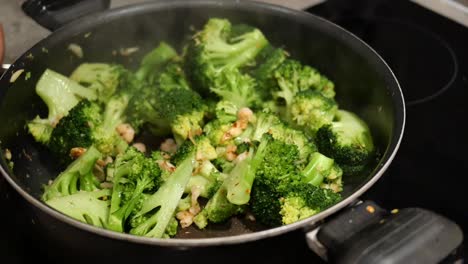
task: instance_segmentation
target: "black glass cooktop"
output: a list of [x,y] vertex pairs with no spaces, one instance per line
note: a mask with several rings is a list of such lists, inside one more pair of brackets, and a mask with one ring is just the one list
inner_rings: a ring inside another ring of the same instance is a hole
[[361,0],[330,0],[323,4],[310,8],[310,12],[326,18],[349,30],[365,41],[379,53],[390,66],[399,81],[404,94],[407,107],[407,117],[404,137],[396,157],[387,172],[365,196],[374,199],[386,208],[418,206],[429,209],[446,216],[456,222],[464,229],[465,237],[468,237],[468,192],[466,188],[468,163],[466,152],[468,145],[468,103],[468,28],[450,20],[409,1]]
[[[468,238],[468,188],[466,184],[468,179],[468,28],[408,1],[380,0],[330,0],[306,10],[326,18],[346,28],[361,38],[381,54],[393,70],[401,84],[407,104],[407,118],[405,134],[399,152],[385,175],[362,197],[372,199],[386,208],[397,208],[418,206],[432,210],[446,216],[460,225]],[[57,247],[49,242],[46,235],[35,232],[35,224],[27,214],[26,203],[0,178],[0,206],[2,210],[0,220],[0,256],[7,256],[1,263],[23,263],[38,260],[50,261],[57,252]],[[236,251],[203,251],[208,263],[227,263],[244,259],[272,263],[294,263],[300,260],[319,261],[317,257],[308,249],[302,232],[289,234],[266,241],[241,247]],[[60,248],[59,256],[75,254],[77,249],[67,248]],[[178,253],[181,261],[190,261],[190,252]]]

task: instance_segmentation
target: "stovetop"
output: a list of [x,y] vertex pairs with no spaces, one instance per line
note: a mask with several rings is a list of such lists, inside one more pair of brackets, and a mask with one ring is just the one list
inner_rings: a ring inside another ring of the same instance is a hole
[[[404,93],[407,105],[407,116],[405,133],[399,150],[392,164],[383,177],[361,198],[374,200],[385,208],[420,207],[435,211],[458,223],[468,238],[468,193],[466,185],[468,174],[468,156],[466,152],[468,145],[468,28],[409,1],[373,0],[329,0],[321,4],[311,7],[307,11],[333,21],[354,33],[372,46],[387,61],[399,80]],[[47,239],[39,236],[34,231],[35,225],[26,214],[26,203],[0,178],[0,206],[3,212],[0,221],[3,230],[0,241],[0,255],[9,256],[8,263],[19,263],[39,259],[48,259],[49,254],[53,254],[53,247],[49,247]],[[265,249],[255,257],[249,258],[262,259],[274,263],[281,263],[304,259],[319,261],[317,257],[308,250],[302,234],[294,233],[280,237],[274,242],[275,249]],[[237,258],[248,257],[246,253],[239,252]],[[286,245],[286,249],[278,252],[275,248]]]
[[468,108],[466,101],[468,97],[468,28],[436,14],[409,1],[357,0],[351,1],[332,1],[310,8],[310,12],[324,17],[346,28],[365,41],[378,52],[391,67],[400,83],[406,102],[407,117],[404,137],[396,157],[386,174],[365,196],[375,199],[386,207],[401,207],[418,206],[433,210],[448,217],[467,229],[468,225],[468,193],[465,188],[468,165],[468,156],[465,151],[468,144],[468,126],[467,122]]

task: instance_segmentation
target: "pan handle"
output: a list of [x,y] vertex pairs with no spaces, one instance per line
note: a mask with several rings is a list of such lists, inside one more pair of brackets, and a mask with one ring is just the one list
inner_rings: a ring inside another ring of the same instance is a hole
[[366,201],[348,208],[334,217],[318,228],[306,233],[306,239],[310,248],[322,258],[333,263],[438,263],[442,261],[450,263],[461,256],[455,254],[463,239],[463,233],[458,225],[439,214],[420,208],[407,208],[400,210],[395,209],[389,212],[371,201]]
[[107,9],[110,5],[110,0],[27,0],[22,5],[23,11],[40,25],[52,31],[57,29],[71,21],[77,19],[82,16]]

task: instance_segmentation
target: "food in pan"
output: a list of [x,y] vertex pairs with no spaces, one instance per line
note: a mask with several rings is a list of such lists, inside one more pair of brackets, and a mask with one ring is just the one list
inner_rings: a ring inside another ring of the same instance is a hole
[[81,64],[68,77],[51,68],[45,71],[36,85],[36,92],[48,108],[48,116],[38,116],[28,122],[27,128],[37,142],[46,146],[52,155],[64,168],[59,175],[52,175],[49,184],[45,183],[42,200],[51,207],[82,222],[114,231],[164,239],[175,235],[180,230],[194,224],[201,229],[227,221],[232,217],[246,215],[253,221],[272,227],[293,223],[318,213],[340,201],[343,183],[347,176],[362,173],[375,154],[372,136],[365,122],[356,114],[341,108],[335,100],[335,84],[318,70],[290,56],[287,49],[272,44],[260,30],[249,25],[233,24],[227,19],[211,18],[189,38],[179,52],[163,41],[142,58],[138,69],[132,70],[122,65],[91,62]]

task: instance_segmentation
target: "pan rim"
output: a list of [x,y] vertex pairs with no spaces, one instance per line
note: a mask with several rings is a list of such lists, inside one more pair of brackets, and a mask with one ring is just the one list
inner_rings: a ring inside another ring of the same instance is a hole
[[[301,228],[306,228],[314,225],[323,219],[337,212],[356,200],[374,184],[384,173],[390,165],[398,150],[403,137],[406,120],[406,111],[403,93],[396,77],[388,65],[376,51],[352,33],[337,25],[327,20],[306,12],[266,3],[250,1],[228,0],[219,1],[213,0],[192,1],[188,0],[177,0],[168,2],[157,1],[135,4],[109,10],[99,14],[88,15],[77,21],[73,21],[37,43],[32,48],[25,52],[22,56],[40,48],[42,43],[70,35],[67,31],[76,32],[76,28],[83,30],[91,26],[95,26],[116,19],[127,13],[132,14],[148,12],[169,8],[203,6],[223,6],[231,8],[248,9],[255,9],[270,12],[277,15],[294,16],[295,21],[309,25],[316,23],[315,27],[320,28],[353,48],[362,56],[379,69],[387,85],[395,88],[392,93],[394,112],[394,130],[389,143],[378,168],[374,168],[374,175],[357,190],[337,204],[318,214],[292,224],[249,233],[222,237],[202,238],[181,238],[161,239],[137,236],[129,234],[116,232],[93,226],[79,221],[65,215],[48,206],[25,190],[14,181],[1,164],[0,171],[6,180],[21,196],[38,209],[60,221],[82,230],[104,237],[148,245],[177,247],[182,248],[237,244],[263,239],[283,234]],[[10,67],[0,79],[4,80],[8,74],[12,72],[15,67]],[[20,61],[21,57],[14,62]]]

